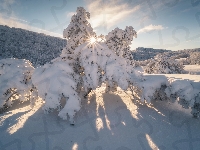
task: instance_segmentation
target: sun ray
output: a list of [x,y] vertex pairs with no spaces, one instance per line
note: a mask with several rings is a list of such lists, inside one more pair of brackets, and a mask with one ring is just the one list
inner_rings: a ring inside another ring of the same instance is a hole
[[90,44],[95,44],[96,40],[97,42],[96,38],[92,37],[90,39]]

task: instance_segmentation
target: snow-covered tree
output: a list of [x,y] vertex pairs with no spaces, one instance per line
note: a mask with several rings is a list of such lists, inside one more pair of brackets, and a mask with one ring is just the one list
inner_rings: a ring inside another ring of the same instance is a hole
[[[127,27],[121,34],[117,33],[117,35],[122,45],[122,48],[118,43],[119,50],[124,53],[120,57],[113,50],[108,47],[103,35],[97,37],[88,21],[90,14],[86,12],[84,8],[78,6],[76,13],[72,17],[71,21],[68,27],[63,31],[63,36],[67,38],[67,45],[63,50],[61,56],[53,60],[51,64],[47,64],[42,67],[36,68],[32,78],[34,84],[38,90],[38,95],[45,100],[44,111],[49,112],[54,109],[58,109],[60,117],[64,119],[70,118],[70,122],[73,124],[74,120],[73,119],[76,111],[80,110],[80,99],[84,97],[91,89],[95,89],[103,83],[107,85],[107,90],[116,90],[116,87],[119,86],[123,89],[127,89],[131,85],[138,79],[140,79],[141,74],[136,72],[131,64],[127,58],[126,55],[130,54],[129,47],[133,38],[136,34],[132,27]],[[64,107],[61,106],[61,99],[65,99],[66,103]],[[109,39],[111,43],[111,36]]]
[[137,33],[132,26],[127,26],[124,30],[117,28],[116,28],[110,32],[105,36],[106,42],[106,44],[110,50],[111,49],[114,52],[120,57],[123,57],[130,60],[133,60],[133,58],[132,54],[130,50],[130,46],[133,39],[133,37],[137,38]]
[[189,61],[191,65],[200,65],[200,52],[193,52],[192,54],[191,52],[189,59],[188,57],[188,61]]
[[73,52],[75,49],[75,48],[84,43],[88,41],[90,41],[91,38],[96,38],[96,34],[88,21],[89,18],[90,20],[90,13],[86,11],[83,7],[78,7],[75,14],[72,16],[71,21],[67,28],[63,30],[63,37],[67,39],[67,44],[65,48],[64,48],[62,52],[61,57],[63,60],[67,60],[70,64],[70,60],[74,59],[73,58]]
[[12,106],[13,102],[13,101],[18,100],[22,102],[30,100],[32,106],[34,104],[35,100],[37,97],[37,93],[35,88],[32,83],[31,78],[34,69],[32,65],[29,61],[20,59],[3,59],[1,60],[0,61],[0,110],[2,111]]
[[179,74],[184,73],[184,68],[183,70],[184,66],[182,64],[175,60],[171,58],[164,56],[166,55],[159,54],[157,55],[156,55],[154,59],[151,60],[149,64],[148,63],[144,70],[146,73],[153,74]]

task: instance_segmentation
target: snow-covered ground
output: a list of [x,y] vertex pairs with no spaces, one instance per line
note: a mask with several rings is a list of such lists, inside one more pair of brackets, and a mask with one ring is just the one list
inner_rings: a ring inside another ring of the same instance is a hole
[[[190,113],[191,110],[182,108],[179,104],[166,101],[153,101],[151,105],[145,105],[133,99],[131,95],[130,91],[123,91],[120,89],[114,93],[102,93],[103,87],[91,92],[87,100],[82,100],[82,107],[75,117],[76,122],[75,126],[70,126],[69,121],[65,121],[59,118],[56,111],[47,115],[44,114],[42,108],[43,102],[39,99],[33,109],[31,109],[28,102],[24,102],[23,104],[16,104],[5,113],[0,115],[0,150],[82,150],[128,150],[157,149],[166,150],[170,149],[191,150],[200,150],[200,119],[194,119]],[[200,75],[198,74],[200,70],[200,66],[186,66],[185,70],[195,73],[193,74],[176,74],[158,75],[153,77],[165,76],[169,78],[186,79],[192,80],[192,84],[196,89],[200,89]],[[142,71],[142,68],[137,68],[141,71]]]
[[187,71],[189,72],[187,73],[193,74],[200,75],[200,65],[185,65],[184,69]]

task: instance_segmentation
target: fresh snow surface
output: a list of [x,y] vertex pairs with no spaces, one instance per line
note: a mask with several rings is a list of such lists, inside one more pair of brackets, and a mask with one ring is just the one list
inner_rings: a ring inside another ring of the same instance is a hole
[[200,75],[200,65],[185,65],[184,69],[187,71],[188,71],[189,74],[195,74],[193,75],[197,74],[195,75]]
[[[36,87],[38,90],[38,94],[44,101],[45,99],[45,105],[43,108],[46,113],[50,113],[53,109],[58,109],[62,111],[57,115],[59,116],[65,120],[67,120],[67,113],[69,116],[71,120],[75,114],[75,111],[79,111],[80,109],[80,99],[78,96],[77,92],[75,91],[76,87],[76,84],[71,74],[73,73],[73,69],[65,62],[56,62],[53,64],[45,64],[44,66],[36,68],[33,74],[32,79],[33,83]],[[60,106],[60,101],[61,99],[65,99],[66,103],[66,105],[61,109]],[[73,122],[72,120],[70,121]]]
[[[152,104],[143,104],[135,99],[131,95],[131,91],[124,91],[119,88],[117,92],[111,93],[103,93],[106,87],[101,87],[90,93],[88,99],[82,100],[82,107],[75,117],[75,126],[70,126],[69,120],[63,120],[57,116],[59,112],[55,111],[47,115],[43,113],[42,107],[44,104],[42,100],[38,99],[35,106],[31,109],[28,103],[19,104],[14,103],[12,108],[8,109],[5,113],[0,115],[0,150],[6,150],[88,150],[130,150],[157,149],[166,150],[170,149],[189,150],[200,150],[200,120],[193,118],[190,112],[192,110],[183,108],[177,103],[172,103],[168,101],[152,101]],[[161,82],[165,81],[166,77],[173,79],[177,79],[185,81],[190,81],[195,89],[200,89],[200,75],[182,74],[173,74],[151,75],[144,74],[144,78],[146,78],[146,85],[149,81],[149,88],[156,88],[150,84],[157,85],[157,81]]]

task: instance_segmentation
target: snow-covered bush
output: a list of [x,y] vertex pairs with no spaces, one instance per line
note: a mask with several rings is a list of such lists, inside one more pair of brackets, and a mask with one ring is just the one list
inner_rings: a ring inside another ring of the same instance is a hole
[[130,60],[133,60],[132,52],[130,50],[130,46],[133,39],[133,37],[137,38],[137,34],[136,32],[132,26],[127,26],[124,30],[117,28],[116,28],[110,32],[105,36],[106,42],[106,44],[110,50],[111,49],[114,52],[120,57],[123,57]]
[[[45,113],[49,113],[55,109],[57,109],[59,112],[58,116],[65,120],[66,120],[69,115],[69,118],[72,125],[74,121],[73,118],[74,116],[76,111],[79,111],[80,107],[80,99],[77,92],[76,93],[77,85],[75,81],[76,78],[73,70],[66,62],[62,61],[58,62],[54,62],[53,64],[46,64],[43,66],[35,69],[32,79],[34,86],[37,88],[38,92],[38,96],[42,98],[45,102],[43,109]],[[61,101],[63,98],[65,105],[63,106],[61,105]]]
[[183,106],[182,107],[186,109],[191,108],[192,108],[192,110],[191,112],[194,117],[199,117],[200,115],[200,91],[199,89],[195,89],[192,84],[191,81],[188,80],[172,79],[173,78],[169,79],[169,85],[165,90],[167,96],[171,99],[175,97],[179,104]]
[[156,58],[154,59],[148,64],[147,65],[144,70],[146,73],[153,74],[179,74],[184,73],[184,68],[183,70],[184,66],[182,64],[177,61],[173,59],[160,54],[154,57]]
[[143,102],[147,103],[151,103],[151,101],[157,99],[161,100],[162,98],[167,97],[162,95],[163,93],[163,89],[168,85],[168,81],[166,77],[161,75],[145,75],[142,81],[137,82],[137,91],[136,91],[133,93],[137,96],[135,97],[139,97],[140,101]]
[[33,106],[35,98],[37,98],[37,93],[32,83],[31,78],[34,68],[30,62],[26,60],[18,59],[3,59],[1,60],[0,61],[0,107],[1,111],[2,111],[7,108],[12,106],[14,100],[20,100],[18,101],[23,102],[29,100]]
[[193,87],[192,82],[189,80],[185,80],[170,78],[166,78],[166,76],[162,75],[146,75],[145,74],[144,79],[142,82],[138,82],[138,86],[140,91],[135,94],[140,94],[139,96],[141,101],[144,102],[151,103],[153,99],[154,100],[159,100],[164,101],[162,100],[167,100],[173,103],[176,101],[184,108],[187,109],[191,108],[192,109],[191,113],[195,118],[200,117],[200,90]]

